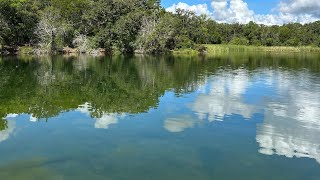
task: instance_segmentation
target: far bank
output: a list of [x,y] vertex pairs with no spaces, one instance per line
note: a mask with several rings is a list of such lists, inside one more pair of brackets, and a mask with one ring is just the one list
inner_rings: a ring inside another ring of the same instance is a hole
[[[235,52],[239,53],[244,52],[266,52],[283,53],[314,52],[320,52],[320,47],[310,46],[260,46],[233,45],[223,44],[200,44],[202,45],[197,45],[193,48],[185,48],[177,49],[166,52],[161,54],[185,55],[210,55],[220,53],[230,53]],[[58,49],[51,54],[73,55],[77,56],[78,55],[83,54],[95,56],[114,55],[121,54],[121,52],[117,50],[113,50],[112,52],[108,51],[102,48],[95,49],[88,51],[82,51],[77,48],[63,47],[65,48]],[[50,53],[39,53],[37,48],[30,46],[21,46],[19,47],[4,47],[0,48],[0,54],[3,55],[46,55],[50,55]],[[148,53],[138,50],[133,53],[138,54],[148,54]]]

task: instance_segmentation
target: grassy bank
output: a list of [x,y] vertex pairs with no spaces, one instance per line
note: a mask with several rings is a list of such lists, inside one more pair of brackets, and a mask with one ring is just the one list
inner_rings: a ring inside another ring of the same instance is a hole
[[[265,52],[284,53],[293,53],[304,52],[302,53],[311,52],[320,52],[320,47],[304,46],[293,47],[287,46],[251,46],[239,45],[213,44],[205,44],[201,45],[198,45],[198,49],[201,46],[206,48],[205,54],[210,55],[233,52],[233,53],[254,52]],[[179,50],[174,50],[170,52],[175,55],[198,55],[199,51],[192,49],[177,49]]]
[[175,55],[198,55],[199,53],[198,51],[190,48],[186,49],[184,49],[172,50],[171,53]]
[[271,47],[265,46],[251,46],[231,45],[213,45],[205,44],[207,45],[203,45],[207,48],[207,53],[210,54],[220,52],[218,53],[225,52],[253,52],[257,51],[266,52],[320,52],[320,48],[319,47],[303,46],[296,47],[278,46],[269,46]]
[[[194,49],[189,48],[185,49],[179,49],[170,51],[173,55],[186,56],[190,56],[199,55],[200,51],[198,50],[202,48],[202,50],[207,49],[203,53],[208,55],[212,55],[222,53],[227,53],[232,52],[236,53],[251,52],[269,52],[282,53],[311,52],[320,52],[320,47],[304,46],[293,47],[285,46],[253,46],[237,45],[215,44],[202,44],[204,45],[199,45]],[[36,54],[34,48],[29,46],[23,46],[15,49],[7,48],[11,50],[2,50],[3,54],[16,54],[23,55],[27,54],[29,55]],[[58,52],[61,54],[81,54],[75,49],[65,47]],[[96,50],[92,52],[86,54],[93,55],[101,54],[100,50]],[[121,52],[116,50],[111,54],[115,55]],[[72,49],[69,51],[65,50],[67,49]]]

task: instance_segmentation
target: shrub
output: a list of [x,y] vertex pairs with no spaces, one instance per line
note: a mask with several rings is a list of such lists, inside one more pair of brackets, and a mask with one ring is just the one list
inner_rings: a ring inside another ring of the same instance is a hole
[[249,40],[243,37],[233,37],[231,41],[229,43],[233,45],[249,45]]

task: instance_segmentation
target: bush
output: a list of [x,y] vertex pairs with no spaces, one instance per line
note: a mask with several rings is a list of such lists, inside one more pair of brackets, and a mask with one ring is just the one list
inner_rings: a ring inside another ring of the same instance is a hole
[[193,48],[194,46],[194,42],[188,37],[184,35],[180,35],[175,38],[176,48],[180,49]]
[[207,49],[209,48],[205,47],[207,46],[201,45],[197,47],[197,52],[198,50],[199,54],[206,54],[207,53]]
[[243,37],[236,37],[232,38],[232,39],[229,43],[233,45],[249,45],[249,40]]
[[80,53],[86,53],[91,51],[92,50],[92,46],[89,40],[86,35],[81,34],[77,34],[79,35],[76,35],[72,42],[73,45],[77,48]]
[[19,47],[19,54],[33,54],[33,48],[29,46],[21,46],[23,47]]
[[300,41],[298,40],[300,39],[295,38],[292,38],[288,39],[285,43],[285,45],[290,46],[298,46]]
[[320,47],[320,38],[319,36],[315,42],[315,45],[318,47]]

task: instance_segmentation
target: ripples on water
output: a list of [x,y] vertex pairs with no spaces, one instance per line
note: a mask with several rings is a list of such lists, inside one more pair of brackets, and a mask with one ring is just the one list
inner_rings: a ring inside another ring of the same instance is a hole
[[319,179],[320,147],[320,83],[319,73],[320,69],[319,55],[287,54],[273,55],[267,53],[233,54],[202,58],[169,57],[93,58],[88,57],[18,58],[0,58],[0,114],[2,118],[0,126],[0,151],[1,155],[0,178],[10,179],[31,178],[30,174],[35,174],[34,178],[71,179],[87,178],[100,179],[126,179],[130,178],[155,179],[281,179]]

